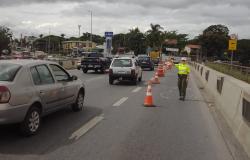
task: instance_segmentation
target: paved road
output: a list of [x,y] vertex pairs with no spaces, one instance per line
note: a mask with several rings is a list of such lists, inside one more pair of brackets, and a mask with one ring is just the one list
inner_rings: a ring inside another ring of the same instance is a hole
[[[198,89],[191,78],[188,89],[187,98],[185,102],[179,100],[176,84],[176,70],[170,71],[165,77],[161,79],[161,84],[153,87],[154,104],[158,107],[152,108],[146,108],[142,106],[146,88],[146,81],[141,82],[138,86],[134,86],[127,82],[117,83],[111,86],[108,83],[108,75],[90,73],[85,75],[80,71],[75,70],[70,73],[75,74],[85,82],[86,86],[86,99],[85,104],[86,108],[84,112],[74,113],[69,109],[65,109],[44,118],[41,130],[38,135],[28,138],[20,137],[17,133],[15,126],[0,126],[0,160],[88,160],[188,160],[231,160],[232,158],[212,117],[206,104],[200,94]],[[142,79],[147,80],[152,77],[153,72],[145,71]]]

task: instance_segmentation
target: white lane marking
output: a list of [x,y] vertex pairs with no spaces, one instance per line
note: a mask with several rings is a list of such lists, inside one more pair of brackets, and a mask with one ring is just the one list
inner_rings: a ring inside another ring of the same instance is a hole
[[128,99],[128,97],[124,97],[122,98],[114,104],[113,105],[114,107],[118,107],[119,106],[123,103]]
[[97,116],[92,119],[85,124],[80,128],[73,133],[72,134],[69,138],[70,140],[75,139],[73,140],[78,140],[79,138],[85,134],[91,129],[94,127],[100,122],[104,119],[104,115],[99,115],[101,116]]
[[139,87],[135,88],[132,92],[133,93],[135,93],[141,90],[142,88],[143,87]]
[[90,82],[96,80],[98,80],[104,78],[104,76],[98,76],[100,77],[91,78],[84,81],[86,82]]

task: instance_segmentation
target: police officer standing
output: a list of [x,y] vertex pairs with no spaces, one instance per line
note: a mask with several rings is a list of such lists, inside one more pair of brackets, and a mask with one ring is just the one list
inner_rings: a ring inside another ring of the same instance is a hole
[[189,77],[190,69],[189,65],[187,63],[187,58],[183,57],[182,56],[181,61],[179,64],[175,64],[175,65],[178,70],[178,85],[180,97],[180,100],[185,100],[186,92],[187,85]]

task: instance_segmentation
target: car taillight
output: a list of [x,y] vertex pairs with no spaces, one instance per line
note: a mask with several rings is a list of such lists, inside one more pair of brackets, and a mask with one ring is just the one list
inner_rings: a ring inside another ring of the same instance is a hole
[[8,88],[4,86],[0,86],[0,103],[8,103],[10,99],[11,95],[9,89]]
[[133,68],[131,71],[131,75],[135,76],[133,75],[135,75],[135,70]]
[[113,70],[111,69],[109,69],[109,74],[112,75],[113,74]]

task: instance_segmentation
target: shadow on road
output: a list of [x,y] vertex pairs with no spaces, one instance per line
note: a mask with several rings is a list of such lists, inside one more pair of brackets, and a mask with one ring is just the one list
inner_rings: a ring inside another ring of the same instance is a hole
[[114,85],[124,86],[139,86],[137,87],[147,86],[143,83],[147,82],[143,80],[141,82],[137,82],[137,84],[136,85],[131,81],[114,81]]
[[98,71],[98,72],[93,71],[88,71],[87,73],[83,73],[85,74],[96,75],[94,74],[99,75],[108,74],[104,72],[105,73],[101,72]]
[[14,154],[27,155],[25,154],[33,155],[37,155],[46,153],[51,152],[61,147],[75,142],[69,139],[72,133],[78,129],[94,117],[101,114],[102,110],[97,108],[91,107],[86,107],[84,111],[75,113],[70,108],[66,108],[62,110],[45,117],[42,120],[42,125],[38,134],[34,136],[30,137],[24,137],[19,134],[18,129],[18,125],[12,125],[0,126],[0,154]]

